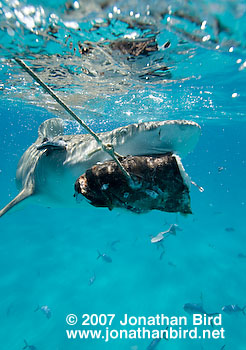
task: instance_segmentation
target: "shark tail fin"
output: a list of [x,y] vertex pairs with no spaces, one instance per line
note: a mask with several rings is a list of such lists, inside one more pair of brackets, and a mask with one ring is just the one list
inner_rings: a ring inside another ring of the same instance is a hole
[[34,193],[34,190],[33,186],[29,187],[24,187],[14,199],[7,204],[4,208],[0,210],[0,217],[2,216],[12,208],[19,203],[30,196]]
[[97,250],[98,254],[97,260],[98,259],[103,255],[98,251],[100,250]]

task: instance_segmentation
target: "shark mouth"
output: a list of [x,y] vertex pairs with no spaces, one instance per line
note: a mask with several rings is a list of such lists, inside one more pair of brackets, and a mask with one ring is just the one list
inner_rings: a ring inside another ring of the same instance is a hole
[[134,180],[135,186],[131,186],[120,169],[114,161],[107,161],[96,165],[87,170],[85,173],[78,178],[75,184],[75,196],[83,195],[88,200],[90,204],[96,207],[108,207],[110,211],[114,208],[123,208],[138,213],[144,213],[155,209],[168,212],[179,212],[185,214],[191,214],[188,176],[185,172],[180,159],[175,155],[170,152],[164,155],[144,156],[129,156],[121,158],[121,163]]

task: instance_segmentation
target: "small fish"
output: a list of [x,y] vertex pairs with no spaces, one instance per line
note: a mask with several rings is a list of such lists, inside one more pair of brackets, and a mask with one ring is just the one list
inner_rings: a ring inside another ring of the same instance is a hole
[[239,253],[238,256],[238,258],[246,258],[246,254],[242,253]]
[[93,276],[91,276],[88,282],[89,287],[90,286],[95,282],[96,278],[95,272],[93,272]]
[[157,235],[151,238],[151,243],[157,243],[163,240],[164,239],[164,235],[176,235],[176,231],[179,230],[181,231],[181,229],[177,227],[179,226],[176,224],[172,224],[169,228],[168,230],[158,233]]
[[184,308],[184,311],[191,315],[196,314],[205,314],[209,316],[217,315],[220,313],[207,313],[204,309],[202,304],[200,303],[186,303],[183,308]]
[[26,349],[32,350],[36,350],[37,348],[33,345],[29,345],[25,339],[24,338],[25,347],[24,345],[23,350]]
[[156,349],[157,346],[161,340],[161,338],[156,338],[158,339],[153,339],[149,345],[148,344],[147,350],[152,350]]
[[218,167],[218,172],[223,172],[221,171],[226,170],[226,168],[221,166],[222,167]]
[[224,229],[226,230],[224,231],[229,232],[233,232],[236,230],[232,227],[228,227]]
[[224,349],[226,345],[223,345],[220,350],[223,350]]
[[241,308],[237,305],[227,305],[222,307],[222,311],[223,311],[229,315],[232,314],[241,312],[245,315],[246,315],[244,309],[245,311],[246,306],[245,306],[242,308]]
[[99,259],[101,257],[103,261],[108,262],[106,263],[111,263],[112,261],[111,257],[110,257],[105,253],[101,254],[98,250],[98,255],[97,259]]
[[174,262],[168,261],[168,265],[174,267],[176,267],[176,264],[172,263]]
[[[162,339],[168,340],[165,336],[162,338],[153,339],[149,345],[148,346],[146,350],[152,350],[156,349],[157,346]],[[166,329],[167,331],[168,327],[167,325]]]
[[45,315],[48,319],[51,318],[51,312],[50,308],[46,305],[42,306],[41,307],[39,306],[33,311],[36,312],[39,310],[41,310]]

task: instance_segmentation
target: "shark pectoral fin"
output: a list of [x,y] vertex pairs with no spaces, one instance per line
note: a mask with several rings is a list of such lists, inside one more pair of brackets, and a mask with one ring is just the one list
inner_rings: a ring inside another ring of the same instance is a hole
[[52,118],[43,122],[39,127],[38,131],[39,137],[46,138],[52,138],[56,136],[63,135],[64,129],[64,123],[62,119],[60,118]]
[[0,217],[2,216],[12,208],[19,203],[30,196],[34,193],[34,187],[32,186],[28,186],[30,187],[24,187],[20,193],[10,202],[1,210],[0,211]]

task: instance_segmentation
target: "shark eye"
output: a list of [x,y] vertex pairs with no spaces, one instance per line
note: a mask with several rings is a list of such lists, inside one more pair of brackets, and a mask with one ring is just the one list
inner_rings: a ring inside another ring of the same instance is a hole
[[124,128],[120,131],[121,135],[126,135],[127,134],[127,130],[128,129]]

